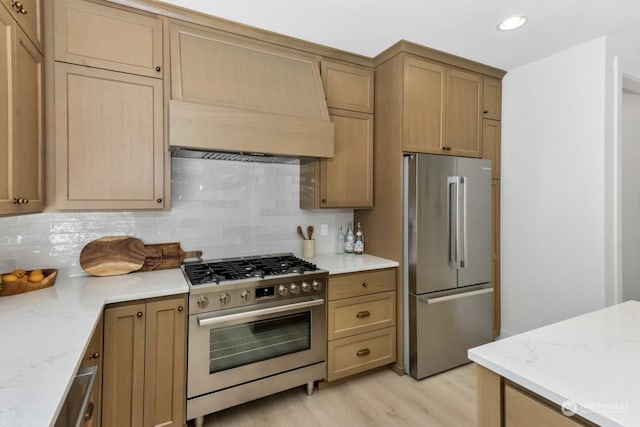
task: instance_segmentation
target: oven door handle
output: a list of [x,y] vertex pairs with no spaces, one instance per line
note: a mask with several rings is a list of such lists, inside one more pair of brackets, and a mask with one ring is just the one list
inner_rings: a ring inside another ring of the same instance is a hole
[[316,299],[314,300],[268,308],[233,314],[214,317],[197,318],[198,324],[201,327],[216,325],[233,321],[256,317],[257,316],[268,315],[285,312],[322,305],[325,303],[325,299]]

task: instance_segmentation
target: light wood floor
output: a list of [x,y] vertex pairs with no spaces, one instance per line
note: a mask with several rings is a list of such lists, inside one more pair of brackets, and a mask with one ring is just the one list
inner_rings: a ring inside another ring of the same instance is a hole
[[473,363],[417,382],[410,376],[399,376],[388,368],[315,392],[311,397],[306,396],[304,387],[300,387],[212,414],[205,417],[205,427],[232,426],[250,427],[277,426],[328,426],[332,427],[385,426],[455,427],[476,426],[475,368]]

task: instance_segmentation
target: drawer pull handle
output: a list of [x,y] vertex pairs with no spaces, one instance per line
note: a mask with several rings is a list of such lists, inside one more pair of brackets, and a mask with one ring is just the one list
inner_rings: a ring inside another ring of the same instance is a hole
[[360,357],[368,355],[371,353],[370,349],[362,349],[364,350],[360,350],[357,352],[357,356]]
[[363,282],[362,285],[363,287],[367,287],[368,285],[368,283],[367,282]]
[[362,312],[358,312],[356,316],[358,318],[365,318],[370,316],[372,314],[368,311],[360,311]]

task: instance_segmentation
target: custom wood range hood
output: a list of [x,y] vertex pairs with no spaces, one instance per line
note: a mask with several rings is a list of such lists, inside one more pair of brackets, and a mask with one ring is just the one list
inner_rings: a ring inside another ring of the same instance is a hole
[[308,158],[333,158],[334,146],[334,129],[329,117],[320,75],[319,57],[219,31],[184,23],[171,22],[171,100],[169,104],[170,147],[174,156],[182,157],[280,162]]

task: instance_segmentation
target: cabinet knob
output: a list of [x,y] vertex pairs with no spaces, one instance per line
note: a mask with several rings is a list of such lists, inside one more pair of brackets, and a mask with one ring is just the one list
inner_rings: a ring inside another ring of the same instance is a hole
[[488,114],[489,112],[489,110],[485,110],[484,109],[483,114]]
[[182,312],[184,310],[183,306],[180,306],[177,308],[179,312]]
[[143,313],[141,312],[137,312],[136,316],[139,318],[141,318],[143,315]]
[[370,349],[362,349],[364,350],[360,350],[357,352],[357,356],[360,357],[368,355],[371,353]]
[[27,12],[22,3],[18,1],[12,0],[11,4],[12,4],[13,9],[18,13],[25,14],[27,14]]
[[155,69],[158,73],[159,72],[161,71],[161,67],[160,66],[156,66]]
[[326,203],[328,201],[326,199],[322,199],[321,201],[322,203]]
[[94,360],[94,359],[98,359],[100,357],[100,353],[99,352],[96,352],[92,353],[89,357],[89,359]]
[[29,199],[21,198],[14,198],[13,200],[13,204],[27,204],[29,203]]
[[162,203],[163,199],[161,198],[159,198],[155,201],[157,201],[157,203]]
[[362,285],[363,287],[367,287],[368,285],[368,283],[367,282],[363,282]]

